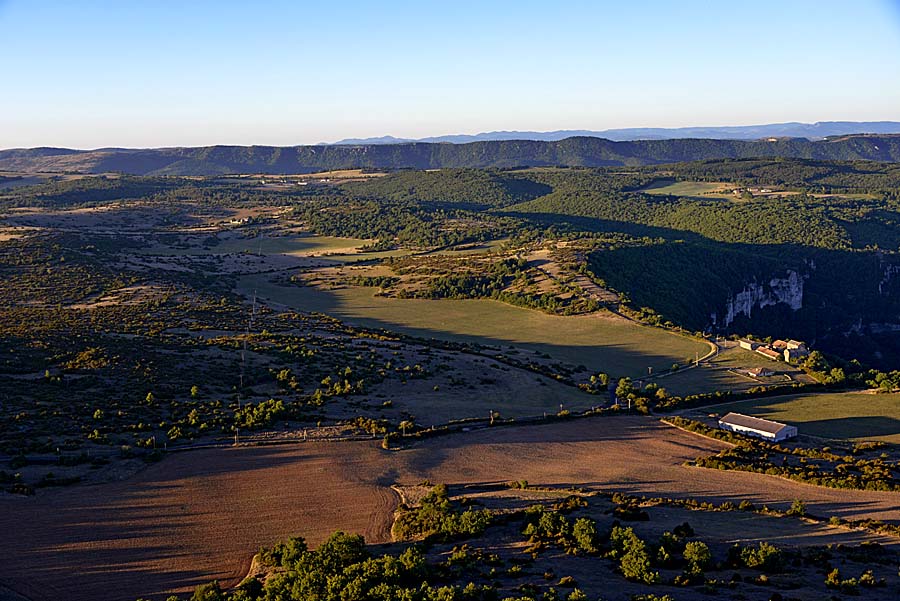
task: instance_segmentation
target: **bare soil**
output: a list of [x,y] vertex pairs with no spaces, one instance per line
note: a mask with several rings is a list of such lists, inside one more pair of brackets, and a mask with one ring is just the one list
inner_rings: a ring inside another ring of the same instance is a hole
[[820,488],[757,474],[683,467],[684,460],[719,450],[723,445],[640,417],[601,417],[541,426],[488,429],[444,437],[401,451],[387,452],[372,442],[322,443],[206,450],[173,455],[125,482],[43,491],[35,498],[0,496],[0,526],[5,534],[5,561],[0,564],[0,584],[36,600],[131,599],[186,591],[213,578],[232,585],[250,568],[250,558],[261,547],[293,535],[303,535],[313,546],[337,529],[363,533],[370,542],[389,542],[392,514],[398,501],[391,484],[414,485],[426,479],[450,484],[475,485],[524,479],[536,485],[577,485],[585,488],[660,496],[699,498],[716,502],[746,500],[783,508],[794,499],[803,499],[813,515],[900,520],[900,495]]

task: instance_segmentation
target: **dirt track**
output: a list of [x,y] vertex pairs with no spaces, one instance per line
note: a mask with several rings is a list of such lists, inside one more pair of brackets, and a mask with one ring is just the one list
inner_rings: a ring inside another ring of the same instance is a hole
[[698,497],[718,501],[748,498],[760,503],[779,504],[801,497],[815,514],[900,520],[900,494],[824,489],[748,473],[711,471],[682,467],[683,460],[720,448],[718,444],[643,418],[621,417],[590,419],[546,426],[498,429],[451,436],[400,452],[384,452],[374,443],[310,443],[291,446],[199,451],[175,455],[125,482],[48,491],[35,498],[0,497],[0,526],[4,533],[5,562],[0,563],[0,583],[36,600],[124,599],[184,591],[210,579],[232,582],[243,574],[251,555],[261,546],[298,533],[315,545],[336,528],[363,533],[370,542],[387,541],[396,495],[387,487],[394,482],[415,483],[424,479],[459,484],[525,479],[534,484],[569,484],[653,495]]

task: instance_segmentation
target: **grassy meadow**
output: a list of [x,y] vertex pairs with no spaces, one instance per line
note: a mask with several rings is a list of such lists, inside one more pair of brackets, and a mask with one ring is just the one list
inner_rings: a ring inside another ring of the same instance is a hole
[[221,253],[260,252],[264,254],[287,254],[304,256],[325,254],[335,252],[350,252],[372,241],[362,239],[322,236],[282,236],[276,237],[242,238],[228,238],[212,248],[212,252]]
[[704,199],[716,198],[723,199],[731,199],[735,197],[726,191],[734,188],[734,184],[719,182],[709,182],[683,181],[673,182],[669,180],[655,182],[639,191],[647,194],[656,195],[668,195]]
[[597,314],[573,316],[556,316],[491,300],[443,300],[399,299],[374,296],[372,289],[351,287],[329,290],[298,286],[283,286],[270,282],[266,276],[255,275],[242,278],[240,286],[244,290],[256,289],[261,298],[299,310],[323,312],[358,325],[396,330],[411,335],[486,344],[509,344],[540,351],[569,364],[584,365],[593,371],[604,371],[616,376],[641,376],[652,366],[657,371],[669,368],[675,362],[683,362],[710,351],[706,343],[658,329],[640,325],[609,314]]
[[719,413],[733,411],[789,423],[798,427],[801,434],[837,439],[881,441],[900,444],[900,394],[836,393],[799,395],[742,401],[716,407]]
[[170,255],[203,255],[241,253],[284,254],[300,256],[314,256],[335,253],[353,253],[356,249],[372,241],[362,239],[311,235],[293,236],[233,237],[223,237],[218,244],[210,246],[193,246],[186,248],[159,245],[144,250],[147,254]]
[[[740,391],[763,385],[769,386],[788,384],[795,381],[812,382],[813,380],[800,369],[784,362],[774,362],[754,352],[735,347],[725,350],[696,369],[685,370],[659,379],[658,383],[672,394],[683,395],[726,390]],[[755,378],[746,375],[740,372],[755,367],[764,367],[773,371],[775,375]]]
[[[330,261],[345,263],[407,256],[419,252],[412,249],[405,248],[370,252],[361,252],[360,248],[374,241],[356,238],[312,235],[288,235],[286,236],[238,237],[224,237],[218,244],[211,246],[196,245],[188,247],[166,246],[160,245],[147,248],[141,253],[154,255],[193,256],[248,253],[270,255],[288,255],[300,257],[326,257]],[[484,243],[436,250],[420,253],[427,256],[461,256],[487,253],[499,249],[507,240],[501,239]]]

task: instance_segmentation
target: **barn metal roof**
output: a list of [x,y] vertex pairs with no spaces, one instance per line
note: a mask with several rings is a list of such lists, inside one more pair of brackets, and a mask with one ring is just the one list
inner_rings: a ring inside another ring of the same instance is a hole
[[773,421],[731,412],[720,419],[719,422],[750,429],[775,435],[787,426],[781,423]]

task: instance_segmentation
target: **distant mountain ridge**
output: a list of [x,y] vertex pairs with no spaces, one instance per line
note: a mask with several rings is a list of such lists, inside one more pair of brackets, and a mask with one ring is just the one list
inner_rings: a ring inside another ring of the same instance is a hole
[[482,141],[519,140],[557,141],[571,137],[597,137],[615,141],[658,140],[691,138],[708,139],[751,140],[774,137],[806,138],[812,140],[819,140],[834,136],[857,134],[900,134],[900,122],[888,121],[862,122],[842,121],[808,123],[795,122],[741,126],[726,126],[666,128],[625,128],[601,130],[559,130],[546,132],[528,131],[496,131],[473,134],[463,134],[436,136],[414,139],[389,136],[366,138],[349,138],[332,143],[336,145],[389,144],[418,142],[431,143],[466,143]]
[[118,172],[136,175],[218,175],[234,173],[290,174],[354,168],[381,169],[500,168],[539,166],[633,166],[702,160],[777,157],[822,160],[862,160],[900,162],[900,135],[849,135],[816,141],[800,138],[776,138],[751,141],[700,139],[645,140],[620,142],[594,137],[574,137],[556,141],[537,141],[523,140],[474,142],[465,144],[419,143],[275,147],[269,146],[214,146],[187,148],[78,150],[46,148],[0,150],[0,171],[101,173]]

